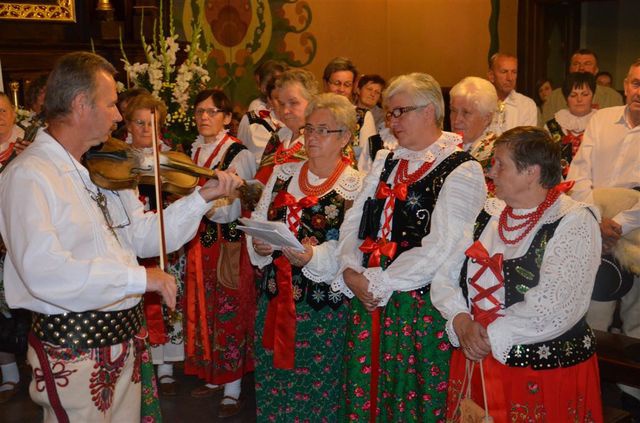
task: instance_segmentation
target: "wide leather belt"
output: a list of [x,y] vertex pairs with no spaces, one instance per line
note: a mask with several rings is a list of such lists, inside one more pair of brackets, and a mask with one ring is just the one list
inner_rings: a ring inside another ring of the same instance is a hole
[[137,335],[142,327],[144,316],[142,302],[134,307],[126,310],[102,312],[98,311],[89,311],[78,313],[68,313],[52,315],[33,313],[32,331],[41,340],[63,348],[80,349],[86,349],[116,345],[128,340]]

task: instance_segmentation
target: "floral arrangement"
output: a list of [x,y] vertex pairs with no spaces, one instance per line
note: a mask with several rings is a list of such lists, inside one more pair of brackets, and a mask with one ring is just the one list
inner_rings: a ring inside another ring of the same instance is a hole
[[[168,112],[163,133],[163,139],[170,144],[172,148],[187,151],[191,143],[195,140],[197,133],[194,118],[194,100],[198,92],[205,88],[210,79],[208,71],[204,65],[206,61],[207,53],[200,49],[202,30],[198,20],[194,20],[191,41],[182,49],[177,41],[178,37],[173,26],[173,1],[170,0],[170,21],[169,35],[164,37],[164,32],[162,12],[162,0],[160,6],[159,26],[155,21],[152,43],[148,44],[142,34],[142,42],[146,58],[146,63],[130,63],[120,42],[124,65],[128,80],[135,87],[145,88],[155,96],[166,104]],[[177,65],[178,55],[182,51],[181,56],[188,56],[181,64]]]

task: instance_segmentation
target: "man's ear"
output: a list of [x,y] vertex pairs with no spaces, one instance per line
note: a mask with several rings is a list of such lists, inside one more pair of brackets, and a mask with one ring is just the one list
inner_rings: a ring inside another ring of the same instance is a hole
[[73,100],[72,99],[71,107],[73,111],[83,111],[88,107],[90,106],[90,100],[86,92],[80,92],[75,96]]

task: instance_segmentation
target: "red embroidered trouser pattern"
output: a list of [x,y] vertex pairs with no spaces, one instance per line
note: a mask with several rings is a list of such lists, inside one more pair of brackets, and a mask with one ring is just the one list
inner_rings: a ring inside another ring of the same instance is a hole
[[48,369],[43,369],[33,346],[29,345],[27,359],[33,370],[33,376],[29,389],[32,400],[44,409],[44,423],[58,422],[58,416],[66,414],[69,422],[139,422],[141,406],[141,386],[139,375],[134,375],[136,354],[133,340],[125,343],[112,346],[108,354],[100,354],[97,348],[80,354],[74,353],[69,349],[54,347],[45,343],[43,352],[49,365],[59,403],[49,395],[53,386],[47,387],[45,377]]

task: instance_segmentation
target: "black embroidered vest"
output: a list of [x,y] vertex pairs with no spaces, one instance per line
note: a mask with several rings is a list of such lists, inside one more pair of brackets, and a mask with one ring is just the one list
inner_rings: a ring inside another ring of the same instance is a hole
[[570,143],[563,144],[562,142],[565,135],[562,130],[561,127],[555,118],[553,118],[546,123],[548,129],[554,142],[560,143],[561,151],[561,165],[563,172],[563,176],[567,176],[569,165],[571,164],[573,157],[572,144]]
[[368,110],[366,108],[356,107],[355,106],[356,116],[356,130],[354,134],[354,140],[353,142],[357,145],[359,138],[361,129],[364,124],[365,117]]
[[[525,367],[530,366],[535,370],[540,370],[561,367],[569,367],[585,361],[595,353],[595,336],[587,324],[584,317],[566,332],[558,337],[548,341],[532,344],[514,345],[509,352],[506,364],[513,367]],[[528,290],[537,286],[540,279],[540,270],[547,244],[553,236],[562,218],[553,222],[542,225],[534,237],[528,250],[523,256],[511,259],[503,259],[503,265],[505,300],[504,309],[524,300],[524,295]],[[479,239],[491,217],[486,211],[482,210],[477,219],[474,229],[474,241]],[[464,296],[469,304],[467,280],[467,266],[469,258],[467,256],[461,271],[460,283]]]
[[[461,164],[473,159],[468,153],[459,151],[451,154],[421,179],[409,186],[406,200],[395,199],[394,213],[390,240],[397,243],[396,259],[402,252],[421,245],[422,240],[430,231],[431,215],[435,206],[440,191],[448,175]],[[376,240],[381,226],[381,219],[385,203],[385,199],[370,198],[366,200],[360,224],[359,238],[363,240],[368,237]],[[383,170],[380,176],[380,181],[387,182],[392,171],[397,165],[399,160],[394,158],[391,152],[386,158]],[[363,254],[363,266],[367,267],[370,254]],[[387,266],[393,261],[389,259]]]
[[[319,245],[328,240],[337,240],[339,236],[339,228],[343,221],[346,210],[347,201],[333,189],[321,197],[316,205],[302,210],[298,236],[298,240],[311,239],[314,245]],[[314,282],[305,277],[300,267],[292,266],[292,272],[293,294],[295,302],[306,301],[315,311],[327,306],[336,309],[342,305],[345,299],[341,292],[332,291],[329,284]],[[287,191],[291,178],[284,180],[279,178],[274,185],[272,200],[268,213],[268,221],[281,221],[286,224],[286,207],[274,208],[273,201],[280,191]],[[260,290],[271,299],[279,294],[275,276],[276,267],[272,264],[265,268],[264,274],[260,284]],[[282,255],[281,251],[273,251],[273,260]]]
[[272,133],[276,131],[276,128],[271,125],[267,120],[261,117],[260,116],[258,111],[250,111],[246,113],[248,120],[250,124],[257,124],[263,126],[268,132]]
[[[230,223],[223,224],[219,224],[211,221],[205,217],[201,220],[204,224],[204,230],[200,232],[200,242],[205,247],[210,247],[219,239],[218,228],[220,226],[221,234],[221,238],[229,242],[238,242],[242,237],[242,231],[237,230],[235,226],[239,225],[237,220]],[[239,142],[234,142],[227,149],[222,161],[221,161],[212,169],[220,170],[224,170],[228,169],[231,163],[238,153],[248,148]]]

